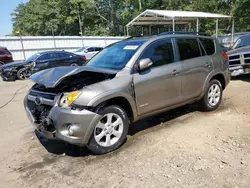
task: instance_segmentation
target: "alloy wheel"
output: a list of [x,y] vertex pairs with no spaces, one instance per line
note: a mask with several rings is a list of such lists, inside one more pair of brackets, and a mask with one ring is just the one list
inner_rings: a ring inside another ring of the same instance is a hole
[[94,137],[96,142],[101,146],[105,147],[109,147],[117,143],[121,137],[124,129],[124,124],[122,118],[117,114],[113,113],[109,113],[105,115],[104,116],[97,124],[94,131]]

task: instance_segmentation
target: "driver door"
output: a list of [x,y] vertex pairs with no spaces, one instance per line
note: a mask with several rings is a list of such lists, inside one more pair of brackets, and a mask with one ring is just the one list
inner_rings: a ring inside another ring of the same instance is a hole
[[152,43],[148,46],[139,59],[139,60],[147,58],[150,58],[153,63],[152,67],[146,70],[134,74],[134,83],[137,107],[139,116],[168,107],[178,103],[181,101],[181,78],[179,75],[181,68],[180,63],[175,61],[175,55],[173,48],[173,44],[171,39],[162,39]]

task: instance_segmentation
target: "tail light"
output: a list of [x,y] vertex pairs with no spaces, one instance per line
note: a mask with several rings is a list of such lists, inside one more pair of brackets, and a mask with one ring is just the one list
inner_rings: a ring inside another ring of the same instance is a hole
[[220,54],[227,60],[229,60],[229,56],[225,53]]
[[87,61],[86,56],[82,56],[81,60],[82,59],[84,61],[86,61],[86,59]]

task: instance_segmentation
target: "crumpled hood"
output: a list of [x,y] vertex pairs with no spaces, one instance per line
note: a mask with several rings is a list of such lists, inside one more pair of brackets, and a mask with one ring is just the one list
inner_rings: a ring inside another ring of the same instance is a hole
[[115,74],[119,71],[114,70],[97,68],[92,67],[88,66],[78,67],[71,66],[69,67],[58,67],[44,70],[36,73],[31,76],[30,79],[34,82],[38,84],[43,85],[47,88],[53,88],[57,86],[62,81],[66,78],[83,72],[93,72],[107,74]]
[[249,52],[250,54],[250,46],[246,47],[244,47],[232,50],[228,51],[227,54],[230,55],[234,54],[241,53]]
[[16,62],[10,63],[0,66],[1,69],[3,69],[15,67],[25,65],[29,63],[25,61],[19,61],[21,62]]

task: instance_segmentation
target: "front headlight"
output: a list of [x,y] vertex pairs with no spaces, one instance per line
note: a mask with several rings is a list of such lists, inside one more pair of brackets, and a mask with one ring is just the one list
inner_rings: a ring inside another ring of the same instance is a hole
[[81,93],[80,91],[73,91],[75,92],[65,93],[63,94],[59,102],[59,106],[64,108],[70,106],[77,98]]

